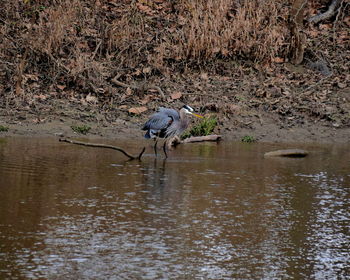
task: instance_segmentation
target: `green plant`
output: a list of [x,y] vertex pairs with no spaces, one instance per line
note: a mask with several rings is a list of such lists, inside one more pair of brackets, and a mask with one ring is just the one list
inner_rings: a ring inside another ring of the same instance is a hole
[[188,131],[183,134],[182,137],[183,139],[187,138],[191,136],[203,136],[210,135],[213,131],[217,124],[217,122],[216,118],[210,117],[206,118],[205,118],[200,122],[194,126]]
[[9,129],[10,128],[0,125],[0,132],[7,132]]
[[79,126],[71,126],[72,130],[76,132],[77,133],[83,134],[85,135],[90,131],[91,127],[86,125],[83,125]]
[[249,143],[256,142],[256,139],[252,136],[251,136],[245,135],[247,136],[243,136],[241,140],[241,141],[245,143]]

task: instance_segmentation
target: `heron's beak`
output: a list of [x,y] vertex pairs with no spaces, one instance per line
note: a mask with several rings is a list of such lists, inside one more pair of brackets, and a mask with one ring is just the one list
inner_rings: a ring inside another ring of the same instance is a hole
[[198,114],[191,112],[191,114],[199,118],[204,118],[204,117]]

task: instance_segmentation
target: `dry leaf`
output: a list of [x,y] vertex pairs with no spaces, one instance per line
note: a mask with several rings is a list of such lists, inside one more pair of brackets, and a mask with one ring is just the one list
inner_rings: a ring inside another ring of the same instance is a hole
[[175,92],[170,95],[170,96],[172,100],[174,100],[178,99],[182,97],[182,93],[180,92]]
[[147,68],[143,68],[143,70],[142,70],[144,74],[152,73],[150,72],[152,71],[151,67],[145,67]]
[[233,104],[226,104],[225,107],[225,111],[228,113],[232,113],[240,111],[241,107],[241,106]]
[[150,102],[153,97],[154,96],[146,95],[144,99],[139,102],[143,105],[144,105]]
[[34,74],[24,74],[23,76],[25,80],[38,81],[39,79],[38,75]]
[[186,18],[180,15],[178,17],[178,21],[179,25],[185,25],[187,22]]
[[64,85],[57,85],[57,88],[61,90],[64,90],[66,86]]
[[144,106],[142,107],[134,107],[129,109],[128,112],[134,114],[140,114],[148,110],[146,106],[145,108]]
[[132,90],[129,86],[126,90],[126,94],[129,95],[133,94],[132,93]]
[[36,99],[41,100],[43,101],[47,99],[47,97],[45,95],[41,94],[37,95],[32,96]]
[[276,57],[271,60],[275,63],[284,63],[284,58],[280,57]]
[[148,92],[157,93],[158,93],[158,90],[154,88],[150,88],[149,87]]
[[200,75],[201,79],[206,80],[208,80],[208,74],[204,72],[203,71]]
[[140,69],[136,69],[133,73],[131,73],[132,76],[136,76],[134,75],[139,76],[141,73]]
[[319,34],[320,33],[316,30],[311,30],[307,33],[311,36],[310,37],[316,38]]
[[223,76],[218,78],[220,79],[219,80],[223,81],[227,81],[231,79],[231,77]]
[[228,56],[229,54],[229,50],[225,48],[221,49],[221,54],[224,56]]
[[90,103],[97,103],[98,101],[97,97],[93,96],[89,93],[86,97],[86,101]]
[[153,15],[153,10],[148,6],[138,3],[136,5],[138,9],[148,15]]

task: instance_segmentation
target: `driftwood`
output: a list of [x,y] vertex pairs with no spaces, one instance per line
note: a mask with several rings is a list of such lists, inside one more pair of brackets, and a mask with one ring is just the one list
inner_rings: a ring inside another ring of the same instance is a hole
[[332,1],[326,12],[313,16],[308,19],[308,22],[316,24],[320,22],[328,19],[335,15],[338,12],[342,2],[344,1],[342,0],[332,0]]
[[208,136],[203,136],[193,137],[187,138],[181,141],[181,143],[191,143],[198,142],[213,141],[217,142],[221,140],[222,139],[222,135],[206,135]]
[[116,146],[102,144],[92,143],[77,141],[69,139],[64,138],[60,138],[59,141],[61,142],[65,142],[73,144],[91,147],[102,148],[104,148],[116,150],[122,153],[131,160],[135,160],[136,159],[141,160],[141,158],[145,150],[145,146],[142,150],[139,155],[132,155],[121,148]]
[[205,136],[201,136],[193,137],[194,136],[182,140],[178,137],[174,137],[168,141],[168,147],[176,146],[179,144],[192,143],[199,142],[203,142],[208,141],[217,142],[221,140],[222,139],[222,135],[209,135]]
[[263,155],[266,157],[304,157],[308,155],[308,151],[300,149],[286,149],[284,150],[279,150],[268,152]]

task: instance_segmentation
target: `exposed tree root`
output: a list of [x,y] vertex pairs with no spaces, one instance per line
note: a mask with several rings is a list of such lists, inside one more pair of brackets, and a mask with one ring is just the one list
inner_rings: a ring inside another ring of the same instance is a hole
[[343,0],[332,0],[332,1],[326,12],[313,16],[308,19],[308,22],[316,24],[320,22],[328,19],[335,15],[338,11],[341,6],[341,4]]
[[294,0],[292,6],[290,16],[291,43],[290,55],[292,64],[298,65],[302,62],[304,58],[304,54],[306,43],[306,36],[303,30],[303,26],[304,12],[306,7],[307,1],[305,0]]
[[136,159],[141,160],[141,158],[145,150],[145,147],[143,147],[143,148],[139,155],[132,155],[121,148],[116,146],[102,144],[92,143],[77,141],[65,138],[60,138],[59,141],[61,142],[65,142],[73,144],[91,147],[102,148],[104,148],[116,150],[122,153],[130,159],[128,160],[134,160]]

